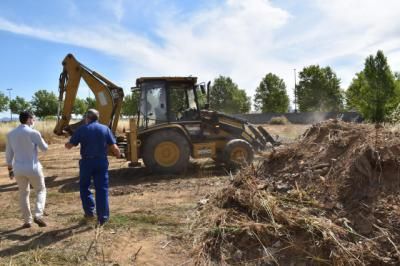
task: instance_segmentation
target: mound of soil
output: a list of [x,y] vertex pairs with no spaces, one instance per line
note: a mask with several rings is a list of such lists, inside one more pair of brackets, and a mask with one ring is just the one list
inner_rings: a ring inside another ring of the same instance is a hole
[[244,263],[258,265],[280,264],[285,265],[365,265],[400,264],[400,203],[400,133],[370,125],[353,124],[332,120],[313,126],[307,130],[299,141],[265,155],[265,160],[257,167],[251,166],[239,173],[230,184],[212,197],[199,213],[199,219],[194,223],[195,235],[195,251],[198,263],[224,263],[233,264]]

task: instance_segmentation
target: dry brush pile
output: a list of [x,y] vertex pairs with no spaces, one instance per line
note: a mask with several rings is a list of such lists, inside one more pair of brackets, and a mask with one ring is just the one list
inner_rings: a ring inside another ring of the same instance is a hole
[[265,155],[265,161],[257,167],[251,166],[236,175],[230,185],[210,197],[209,202],[201,207],[198,218],[193,226],[196,263],[202,264],[299,265],[400,265],[400,208],[399,204],[400,172],[400,133],[381,128],[376,129],[370,125],[350,124],[337,121],[329,121],[313,126],[307,130],[299,141]]

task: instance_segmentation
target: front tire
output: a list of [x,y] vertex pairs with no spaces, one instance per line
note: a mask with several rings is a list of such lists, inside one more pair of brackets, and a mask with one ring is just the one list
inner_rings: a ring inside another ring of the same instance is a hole
[[249,164],[253,161],[254,157],[254,151],[250,144],[246,141],[241,139],[235,139],[230,141],[225,145],[223,153],[223,158],[224,162],[229,169],[236,169],[245,166]]
[[188,166],[189,162],[190,150],[188,140],[181,134],[172,130],[166,130],[154,133],[148,137],[145,141],[143,152],[143,161],[147,168],[154,172],[164,174],[180,174],[185,172]]

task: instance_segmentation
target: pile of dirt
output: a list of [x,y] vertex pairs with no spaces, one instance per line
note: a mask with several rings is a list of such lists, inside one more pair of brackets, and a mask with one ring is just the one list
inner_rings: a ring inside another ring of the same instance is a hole
[[400,264],[400,198],[399,194],[400,182],[400,133],[383,128],[376,128],[371,125],[353,124],[332,120],[320,124],[316,124],[306,131],[299,141],[265,155],[265,160],[257,167],[251,166],[236,175],[230,185],[210,197],[209,201],[200,210],[198,220],[193,224],[195,252],[198,264],[213,263],[268,265],[280,264],[285,265],[365,265]]

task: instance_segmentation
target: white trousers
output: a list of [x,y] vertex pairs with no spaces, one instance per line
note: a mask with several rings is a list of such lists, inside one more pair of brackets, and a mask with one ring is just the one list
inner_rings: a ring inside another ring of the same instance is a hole
[[41,168],[38,172],[38,175],[26,176],[16,175],[15,178],[18,185],[19,191],[19,201],[23,219],[25,223],[32,223],[32,214],[30,208],[30,201],[29,197],[30,193],[30,185],[31,183],[36,193],[36,201],[34,215],[35,218],[41,218],[43,215],[45,205],[46,197],[46,189],[45,185],[44,176]]

